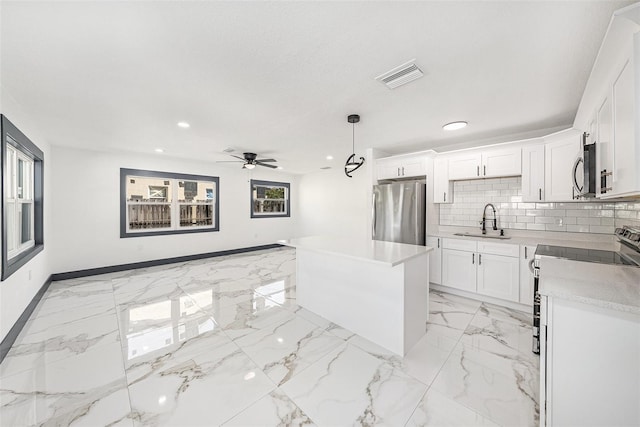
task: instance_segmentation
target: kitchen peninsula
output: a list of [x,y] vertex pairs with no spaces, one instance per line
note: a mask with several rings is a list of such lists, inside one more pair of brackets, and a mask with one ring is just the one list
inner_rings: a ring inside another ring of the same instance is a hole
[[399,355],[404,355],[424,336],[428,314],[428,292],[429,252],[434,249],[429,247],[372,240],[316,236],[279,241],[279,243],[296,248],[297,298],[299,305]]

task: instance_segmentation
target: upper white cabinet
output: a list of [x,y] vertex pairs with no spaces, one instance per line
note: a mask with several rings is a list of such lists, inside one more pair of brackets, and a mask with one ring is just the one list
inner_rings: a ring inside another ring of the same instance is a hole
[[491,177],[512,176],[516,176],[521,175],[521,149],[519,148],[510,148],[491,150],[482,153],[482,159],[481,176],[487,178]]
[[640,118],[640,22],[640,2],[632,5],[615,12],[604,39],[587,83],[574,123],[574,127],[590,133],[590,142],[596,142],[596,160],[598,165],[597,198],[605,198],[634,197],[640,195]]
[[449,172],[448,176],[449,180],[456,180],[478,178],[480,177],[481,153],[479,152],[464,152],[462,153],[456,153],[449,158]]
[[452,184],[449,180],[449,176],[448,167],[449,167],[448,158],[444,157],[438,157],[434,160],[433,173],[433,191],[434,203],[453,203]]
[[535,145],[528,145],[522,148],[522,196],[523,202],[535,202],[544,200],[545,180],[545,147],[540,143]]
[[575,197],[573,184],[572,171],[574,164],[580,153],[581,145],[580,133],[573,130],[559,134],[555,134],[552,141],[545,144],[545,164],[544,168],[545,178],[545,183],[544,200],[549,201],[572,201]]
[[423,155],[409,155],[405,156],[395,156],[384,158],[376,159],[376,175],[378,180],[415,177],[422,177],[426,176],[427,169],[426,166],[426,157]]
[[518,146],[517,148],[507,148],[487,150],[482,152],[478,151],[456,153],[449,158],[449,180],[455,180],[509,176],[516,176],[521,174],[521,150]]

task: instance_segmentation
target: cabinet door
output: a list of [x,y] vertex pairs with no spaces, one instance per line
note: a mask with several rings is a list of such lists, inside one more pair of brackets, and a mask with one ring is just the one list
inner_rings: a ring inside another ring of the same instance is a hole
[[535,202],[544,200],[544,168],[545,164],[544,153],[545,155],[544,145],[539,145],[527,146],[522,149],[522,196],[523,202]]
[[521,175],[521,148],[510,148],[508,149],[492,150],[482,153],[482,166],[479,174],[483,177],[493,177],[516,176]]
[[448,171],[448,159],[444,158],[437,158],[434,160],[433,173],[433,181],[434,203],[452,203],[453,201],[452,186],[449,180]]
[[521,246],[520,257],[520,280],[519,303],[532,306],[533,300],[534,280],[533,273],[530,269],[529,265],[533,258],[537,246]]
[[449,179],[452,180],[468,179],[473,178],[479,178],[481,175],[480,167],[482,159],[481,158],[481,153],[471,153],[457,154],[449,158]]
[[417,157],[413,158],[406,158],[401,162],[400,167],[401,177],[422,177],[426,175],[426,163],[424,157]]
[[572,133],[570,136],[564,139],[545,144],[545,201],[570,201],[574,199],[574,193],[572,179],[572,171],[574,163],[579,154],[580,146],[580,138]]
[[470,252],[447,249],[442,249],[442,285],[456,288],[472,292],[476,292],[476,260],[477,256],[474,252]]
[[477,293],[486,295],[502,299],[519,302],[519,258],[478,253],[477,284]]
[[429,264],[429,282],[436,284],[441,284],[442,255],[441,238],[437,237],[433,237],[427,236],[426,241],[426,245],[434,248],[434,250],[429,253],[430,257]]
[[398,178],[399,176],[400,166],[398,161],[393,159],[377,159],[376,162],[376,169],[377,179],[380,180]]
[[[613,157],[614,153],[613,149],[612,116],[612,110],[611,97],[606,97],[597,111],[595,129],[597,133],[594,138],[596,142],[596,161],[598,165],[598,173],[596,177],[598,195],[606,194],[607,190],[600,189],[600,174],[604,172],[613,172]],[[609,186],[612,182],[612,176],[607,176],[606,180]],[[590,140],[593,136],[590,133]]]
[[638,112],[634,112],[634,96],[633,65],[629,59],[613,84],[613,123],[614,145],[614,171],[611,183],[612,191],[607,193],[608,196],[638,191],[636,177],[638,166],[638,149],[636,148],[634,126]]

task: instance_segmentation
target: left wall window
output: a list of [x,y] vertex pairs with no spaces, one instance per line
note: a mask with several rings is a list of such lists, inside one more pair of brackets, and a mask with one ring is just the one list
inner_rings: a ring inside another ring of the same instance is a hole
[[2,280],[6,279],[43,249],[43,152],[35,145],[3,115],[2,120],[2,209],[4,223],[2,229]]

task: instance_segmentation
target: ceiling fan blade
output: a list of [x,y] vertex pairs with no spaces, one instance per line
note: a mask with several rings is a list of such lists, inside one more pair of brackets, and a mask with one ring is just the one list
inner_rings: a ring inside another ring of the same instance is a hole
[[255,161],[260,162],[278,162],[276,161],[278,160],[270,158],[272,159],[258,159]]
[[277,168],[277,166],[276,165],[272,165],[264,163],[259,162],[261,161],[256,161],[255,164],[261,166],[271,168]]

